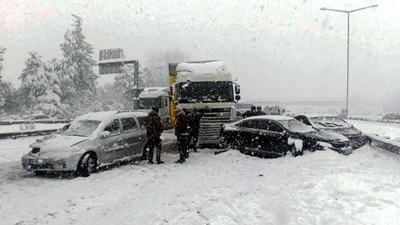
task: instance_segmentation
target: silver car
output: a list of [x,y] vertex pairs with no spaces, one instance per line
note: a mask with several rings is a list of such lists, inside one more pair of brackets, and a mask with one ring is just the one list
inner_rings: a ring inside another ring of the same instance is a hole
[[88,176],[99,168],[112,164],[119,161],[128,160],[140,155],[147,140],[146,130],[144,126],[144,120],[148,113],[143,112],[114,111],[101,112],[91,113],[78,117],[69,124],[65,126],[62,132],[45,137],[30,145],[31,151],[22,157],[22,165],[23,169],[37,173],[42,173],[48,171],[73,171],[82,176]]

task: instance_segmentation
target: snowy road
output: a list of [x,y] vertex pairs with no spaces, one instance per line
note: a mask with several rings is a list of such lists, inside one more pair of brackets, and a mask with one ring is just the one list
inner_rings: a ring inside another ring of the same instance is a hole
[[0,140],[0,224],[238,224],[376,224],[397,224],[400,219],[400,157],[386,151],[365,146],[347,157],[332,151],[323,151],[308,153],[301,157],[287,157],[275,159],[261,159],[243,155],[233,150],[217,155],[213,155],[213,150],[205,149],[198,153],[192,153],[186,164],[178,165],[173,162],[179,157],[175,154],[163,154],[163,158],[166,163],[161,165],[149,165],[144,162],[128,164],[94,174],[87,178],[73,177],[58,178],[53,176],[37,177],[21,169],[20,157],[29,150],[27,146],[37,138],[31,137],[17,139]]

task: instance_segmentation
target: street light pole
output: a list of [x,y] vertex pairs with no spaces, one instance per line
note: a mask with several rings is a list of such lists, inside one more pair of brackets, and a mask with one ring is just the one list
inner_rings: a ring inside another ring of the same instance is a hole
[[348,120],[349,108],[349,64],[349,53],[350,33],[350,15],[353,11],[354,12],[370,8],[373,8],[379,6],[376,4],[374,5],[373,5],[356,9],[352,10],[343,10],[324,8],[326,7],[321,8],[321,10],[328,11],[332,11],[336,12],[345,13],[347,14],[347,72],[346,75],[347,73],[346,81],[347,79],[346,90],[346,117]]

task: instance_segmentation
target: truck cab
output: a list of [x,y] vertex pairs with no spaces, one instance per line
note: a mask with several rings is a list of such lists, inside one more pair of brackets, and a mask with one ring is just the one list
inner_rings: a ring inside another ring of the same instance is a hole
[[171,127],[170,110],[169,112],[170,107],[169,102],[169,88],[167,87],[147,87],[149,88],[144,88],[144,90],[139,94],[138,99],[139,99],[138,108],[142,110],[149,110],[154,107],[160,108],[159,109],[159,116],[161,117],[162,123],[164,128],[168,128]]

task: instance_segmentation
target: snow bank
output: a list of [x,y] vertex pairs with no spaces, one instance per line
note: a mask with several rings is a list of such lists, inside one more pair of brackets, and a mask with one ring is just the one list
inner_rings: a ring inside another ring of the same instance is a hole
[[[400,194],[399,182],[400,158],[389,152],[365,146],[347,157],[332,151],[307,152],[301,157],[286,157],[275,159],[262,159],[241,154],[233,150],[217,155],[213,154],[214,150],[203,149],[198,153],[192,153],[185,164],[174,164],[178,158],[178,154],[163,154],[164,165],[150,165],[145,162],[127,164],[94,174],[87,178],[74,178],[68,177],[59,179],[55,176],[36,177],[22,170],[19,159],[25,153],[33,138],[13,140],[0,140],[0,210],[2,224],[189,224],[250,224],[305,224],[309,225],[330,224],[384,225],[397,224],[400,218],[400,205],[398,201]],[[163,136],[163,141],[169,141],[173,136]]]

